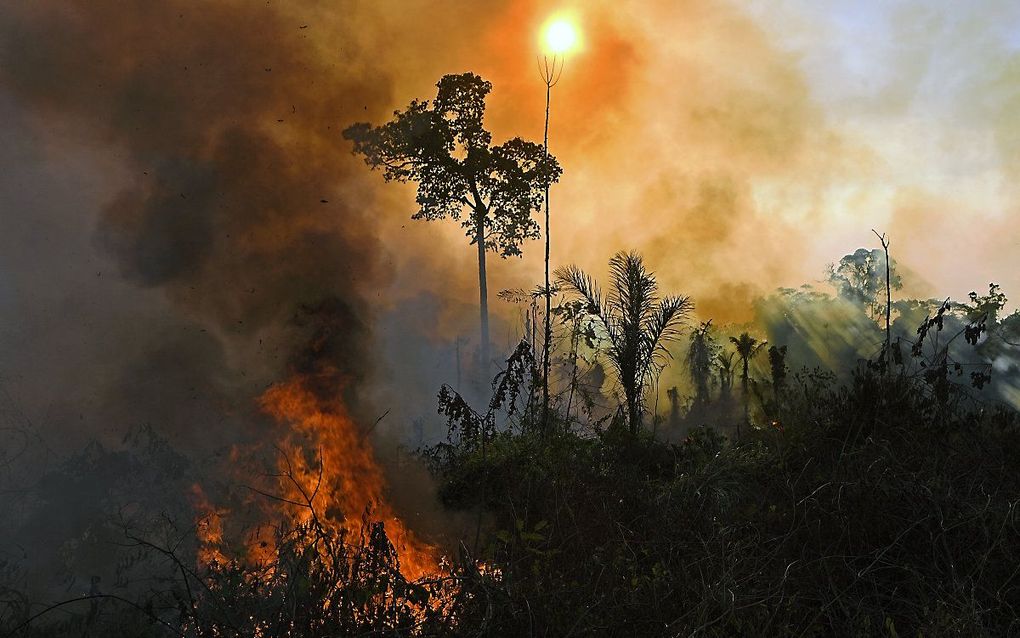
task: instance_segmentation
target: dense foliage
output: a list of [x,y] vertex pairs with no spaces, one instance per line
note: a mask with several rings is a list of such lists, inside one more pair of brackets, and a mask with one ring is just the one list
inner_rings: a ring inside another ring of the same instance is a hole
[[592,438],[566,432],[550,437],[527,432],[501,432],[487,443],[486,456],[465,441],[432,449],[434,466],[444,481],[443,495],[450,507],[482,507],[490,533],[477,551],[501,570],[500,581],[476,584],[489,603],[475,610],[472,628],[485,626],[490,635],[923,635],[1006,635],[1020,630],[1020,567],[1020,456],[1020,431],[1015,413],[1005,408],[934,403],[916,378],[885,378],[865,366],[847,387],[837,387],[828,374],[798,374],[787,384],[781,428],[758,429],[734,446],[708,427],[696,429],[679,443],[666,443],[647,436],[634,438],[616,426]]
[[381,525],[368,525],[362,539],[339,538],[313,521],[279,532],[275,563],[214,565],[199,574],[167,548],[148,547],[169,568],[160,590],[80,599],[27,625],[36,610],[7,594],[2,627],[18,635],[231,636],[446,635],[450,636],[867,635],[1009,635],[1020,630],[1020,424],[1013,410],[975,403],[957,386],[942,400],[934,400],[923,377],[888,375],[864,365],[841,387],[828,374],[800,372],[788,378],[782,398],[784,422],[730,442],[710,428],[695,428],[678,443],[630,433],[624,418],[597,430],[535,427],[520,409],[512,424],[497,425],[491,414],[526,399],[527,348],[521,348],[509,375],[501,376],[489,411],[479,416],[448,388],[444,396],[451,422],[451,440],[422,452],[441,483],[444,504],[478,515],[478,536],[466,540],[443,576],[411,584],[400,576],[396,557]]

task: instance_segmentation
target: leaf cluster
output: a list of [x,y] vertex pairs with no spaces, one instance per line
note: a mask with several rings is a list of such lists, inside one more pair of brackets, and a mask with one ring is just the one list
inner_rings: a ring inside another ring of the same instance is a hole
[[344,137],[353,142],[355,154],[362,156],[369,167],[382,170],[386,181],[417,183],[416,201],[419,207],[413,219],[436,220],[450,218],[460,222],[473,244],[481,237],[486,249],[505,257],[521,255],[520,245],[526,240],[540,237],[540,226],[530,215],[540,209],[546,187],[558,180],[562,172],[559,162],[541,145],[517,137],[493,146],[490,132],[484,128],[485,101],[492,88],[491,83],[472,73],[445,76],[437,83],[438,91],[434,101],[413,100],[404,111],[395,111],[392,121],[376,126],[363,122],[352,125],[343,132]]

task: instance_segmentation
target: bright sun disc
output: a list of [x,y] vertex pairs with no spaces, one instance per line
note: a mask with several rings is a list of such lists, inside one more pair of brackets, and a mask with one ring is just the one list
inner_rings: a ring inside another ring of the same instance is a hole
[[545,45],[549,52],[555,54],[562,54],[572,49],[576,46],[578,38],[577,32],[573,24],[564,19],[556,19],[548,24],[545,29],[544,38]]

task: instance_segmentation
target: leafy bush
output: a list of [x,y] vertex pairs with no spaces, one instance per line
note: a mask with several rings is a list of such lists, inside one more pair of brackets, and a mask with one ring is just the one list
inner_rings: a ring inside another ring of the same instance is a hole
[[959,401],[939,405],[923,376],[889,376],[863,365],[846,387],[837,387],[829,374],[803,372],[786,379],[782,402],[783,423],[757,430],[733,446],[711,429],[697,429],[678,445],[630,435],[613,426],[593,437],[558,431],[553,436],[528,427],[493,434],[483,458],[478,447],[448,442],[427,451],[448,507],[484,510],[485,531],[475,551],[499,578],[471,590],[482,604],[461,613],[460,635],[475,635],[482,626],[489,635],[919,635],[1008,635],[1020,630],[1020,517],[1020,431],[1015,411]]

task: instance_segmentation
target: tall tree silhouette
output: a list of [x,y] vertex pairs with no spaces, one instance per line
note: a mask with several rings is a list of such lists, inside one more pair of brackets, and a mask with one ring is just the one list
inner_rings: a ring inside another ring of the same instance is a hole
[[611,291],[604,296],[595,280],[574,265],[557,269],[555,273],[557,282],[583,299],[587,306],[586,310],[608,342],[607,355],[624,392],[629,427],[632,434],[636,434],[641,424],[644,407],[644,390],[648,382],[661,370],[669,356],[665,344],[679,337],[681,327],[693,305],[687,296],[674,296],[658,297],[658,286],[654,275],[645,268],[642,257],[636,252],[619,252],[610,260],[611,280]]
[[[767,345],[767,341],[759,341],[747,332],[743,332],[739,337],[730,337],[730,341],[735,345],[737,356],[740,358],[742,366],[741,381],[744,409],[744,420],[745,424],[749,424],[748,392],[749,370],[749,364],[752,358]],[[740,437],[739,422],[738,424],[737,438]]]
[[782,395],[788,370],[786,364],[787,346],[785,345],[778,347],[773,345],[768,348],[768,356],[772,381],[773,394],[774,404],[773,409],[775,417],[773,426],[779,425],[781,428],[783,419],[781,394]]
[[520,255],[523,241],[540,237],[540,226],[530,215],[541,210],[545,188],[560,177],[561,169],[555,157],[549,155],[541,145],[515,137],[496,147],[491,144],[491,133],[484,128],[485,100],[493,85],[473,73],[445,76],[437,83],[438,91],[434,102],[414,100],[404,111],[396,111],[392,120],[380,126],[357,122],[342,133],[372,169],[383,169],[385,181],[412,182],[418,184],[416,201],[419,207],[412,219],[435,220],[449,218],[460,222],[472,244],[477,247],[482,363],[487,368],[490,364],[486,264],[486,253],[492,251],[504,258]]

